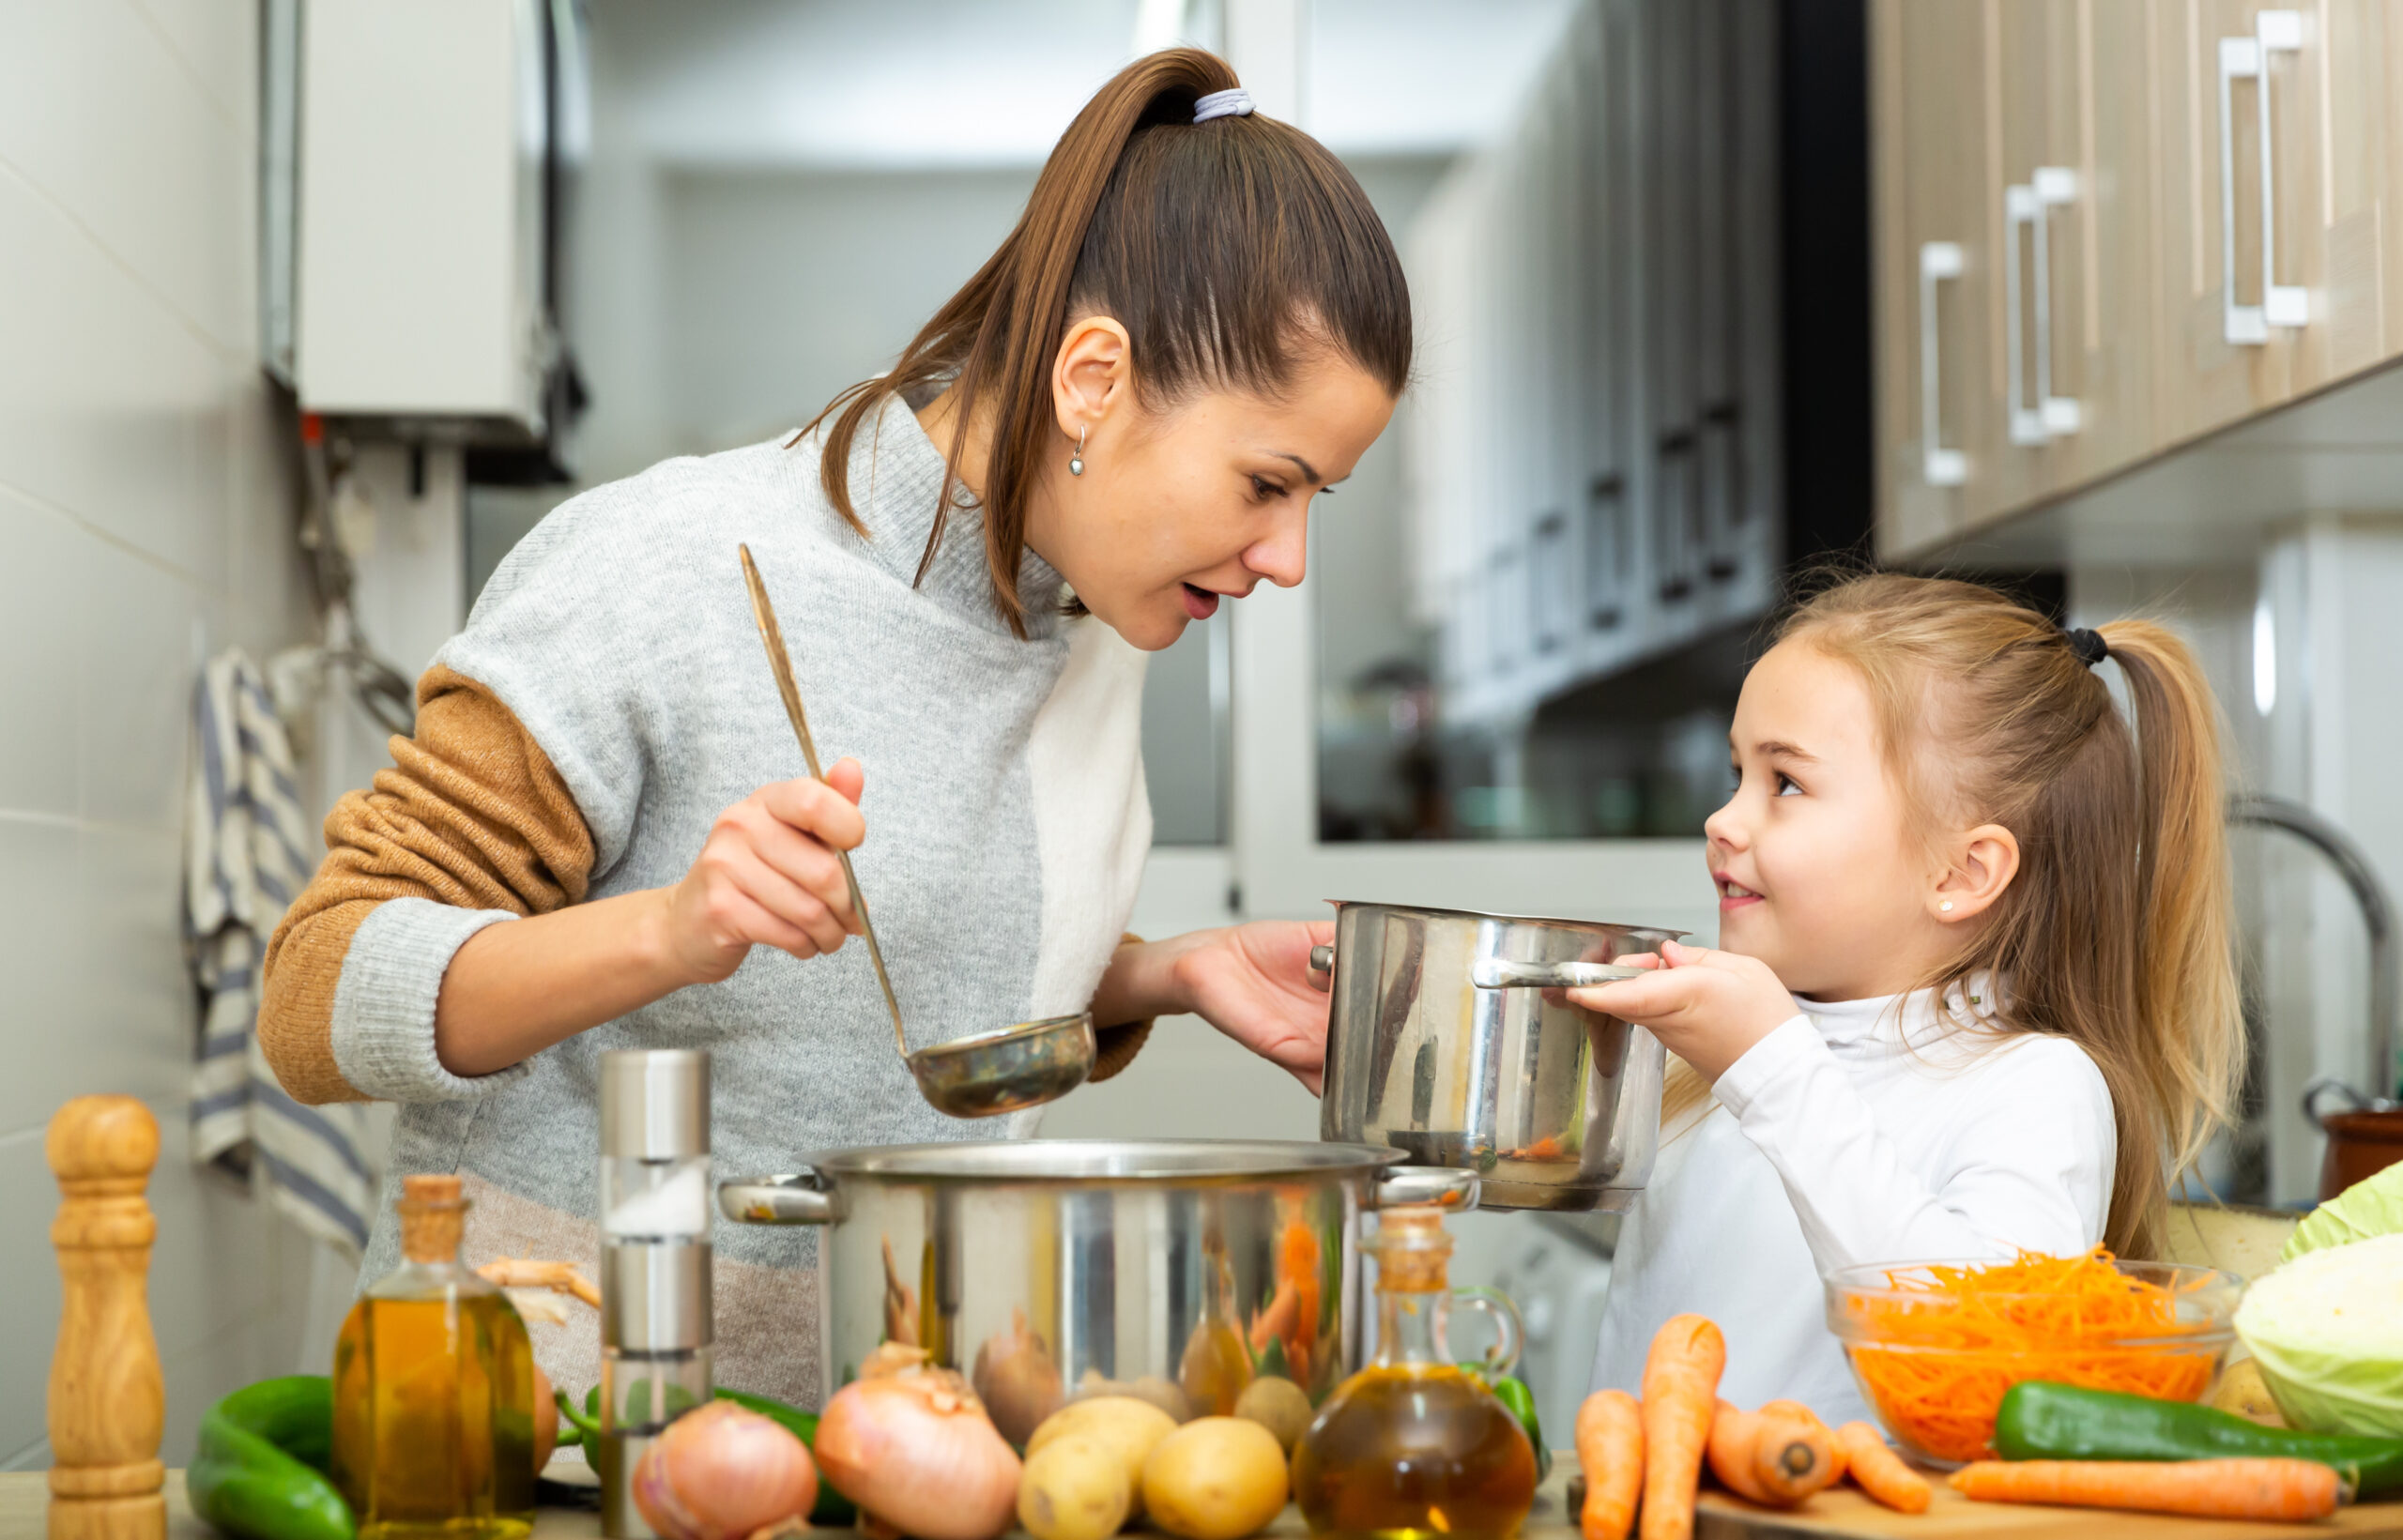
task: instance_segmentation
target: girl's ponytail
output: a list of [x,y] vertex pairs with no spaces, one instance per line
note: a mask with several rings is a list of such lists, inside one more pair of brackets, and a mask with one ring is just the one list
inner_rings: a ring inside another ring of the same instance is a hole
[[2112,658],[2120,667],[2133,709],[2140,779],[2136,901],[2139,908],[2135,1008],[2150,1052],[2143,1057],[2161,1105],[2170,1111],[2160,1131],[2172,1171],[2189,1166],[2216,1124],[2233,1110],[2226,1105],[2240,1077],[2243,1053],[2239,986],[2233,965],[2233,927],[2218,708],[2192,648],[2171,632],[2147,621],[2126,620],[2099,628]]
[[[1331,348],[1399,396],[1407,379],[1412,341],[1407,289],[1388,236],[1353,176],[1326,149],[1294,128],[1253,113],[1193,121],[1198,99],[1239,85],[1230,65],[1205,51],[1180,47],[1129,64],[1079,111],[1048,158],[1018,225],[983,267],[923,328],[890,372],[841,392],[803,434],[831,419],[820,451],[820,480],[833,505],[864,535],[848,480],[855,437],[895,397],[911,402],[947,389],[957,403],[946,459],[956,468],[972,429],[991,434],[981,497],[995,604],[1016,631],[1025,633],[1018,581],[1027,508],[1047,451],[1064,449],[1052,416],[1050,369],[1067,324],[1081,313],[1109,313],[1127,328],[1137,391],[1151,404],[1170,403],[1200,386],[1277,391],[1305,351]],[[920,575],[941,540],[958,475],[948,469]]]

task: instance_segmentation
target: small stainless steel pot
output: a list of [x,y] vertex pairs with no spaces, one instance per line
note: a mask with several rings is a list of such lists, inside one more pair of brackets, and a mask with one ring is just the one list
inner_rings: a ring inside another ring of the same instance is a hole
[[1657,1040],[1623,1020],[1572,1007],[1558,989],[1477,987],[1471,975],[1477,963],[1606,963],[1619,955],[1655,951],[1685,931],[1347,902],[1338,907],[1321,1132],[1330,1141],[1391,1145],[1418,1164],[1477,1171],[1484,1207],[1578,1211],[1625,1209],[1648,1180],[1656,1149],[1664,1054]]
[[[1043,1411],[1099,1381],[1136,1386],[1193,1414],[1227,1410],[1255,1371],[1295,1380],[1316,1399],[1363,1361],[1358,1227],[1363,1212],[1417,1202],[1475,1208],[1478,1182],[1471,1173],[1404,1166],[1394,1149],[1309,1142],[1030,1140],[861,1148],[812,1155],[799,1173],[722,1183],[720,1209],[738,1223],[826,1225],[821,1326],[828,1395],[853,1377],[866,1355],[887,1339],[918,1345],[974,1380],[1005,1434],[1020,1442]],[[1269,1339],[1256,1361],[1246,1346],[1256,1334]]]

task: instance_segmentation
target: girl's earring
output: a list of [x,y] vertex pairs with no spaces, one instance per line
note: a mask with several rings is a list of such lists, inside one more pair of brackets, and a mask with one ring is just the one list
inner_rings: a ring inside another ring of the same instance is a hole
[[1084,469],[1083,456],[1087,429],[1080,426],[1079,445],[1072,456],[1069,465],[1071,476],[1082,476]]
[[1947,899],[1939,902],[1938,908],[1940,912],[1951,912],[1955,907],[1953,901]]

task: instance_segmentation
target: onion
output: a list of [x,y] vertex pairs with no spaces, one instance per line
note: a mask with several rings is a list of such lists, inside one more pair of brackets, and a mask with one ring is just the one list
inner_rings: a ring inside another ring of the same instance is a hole
[[977,1350],[972,1376],[973,1388],[984,1402],[998,1431],[1012,1444],[1022,1447],[1037,1426],[1064,1403],[1062,1377],[1042,1337],[1030,1331],[1023,1307],[1013,1307],[1011,1329],[988,1338]]
[[991,1540],[1010,1527],[1022,1467],[965,1380],[955,1370],[897,1365],[897,1355],[864,1365],[867,1376],[843,1388],[826,1405],[819,1426],[815,1449],[829,1481],[870,1519],[921,1540]]
[[775,1422],[731,1402],[713,1401],[676,1419],[643,1456],[634,1473],[632,1497],[642,1518],[665,1540],[737,1540],[785,1519],[806,1516],[816,1501],[818,1479],[808,1450],[792,1433]]

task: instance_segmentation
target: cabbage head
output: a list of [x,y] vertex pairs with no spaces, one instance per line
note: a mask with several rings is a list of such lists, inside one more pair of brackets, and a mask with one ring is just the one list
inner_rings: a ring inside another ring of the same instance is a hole
[[2312,1211],[2299,1224],[2281,1253],[2281,1261],[2289,1261],[2305,1253],[2382,1235],[2403,1233],[2403,1164],[2393,1165],[2355,1184]]
[[2403,1231],[2306,1251],[2251,1285],[2235,1313],[2234,1328],[2256,1358],[2275,1401],[2290,1425],[2312,1431],[2403,1437]]

